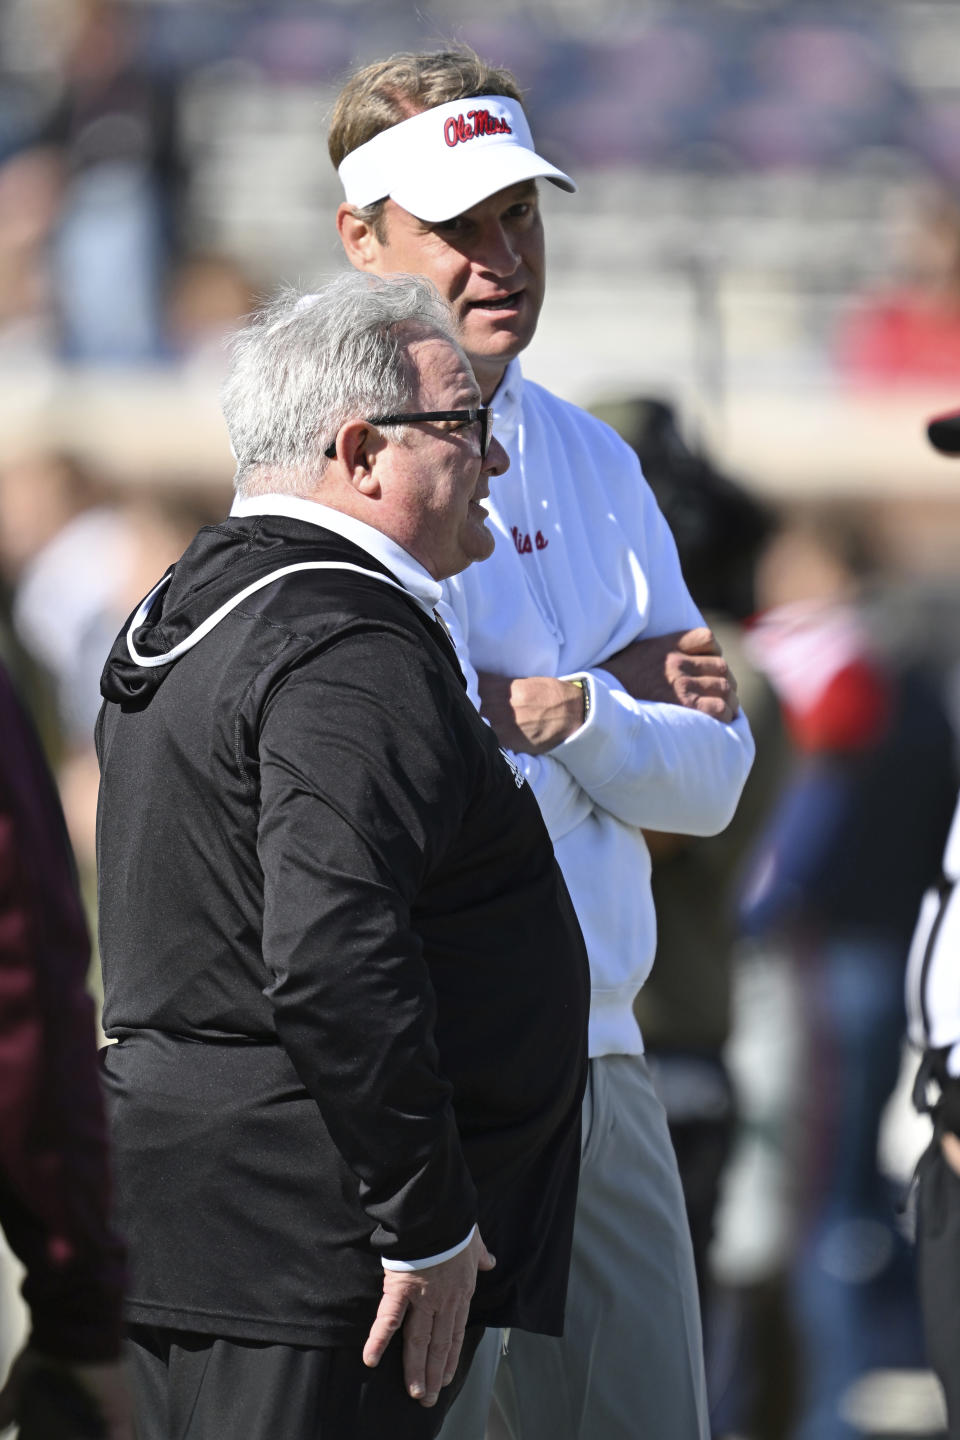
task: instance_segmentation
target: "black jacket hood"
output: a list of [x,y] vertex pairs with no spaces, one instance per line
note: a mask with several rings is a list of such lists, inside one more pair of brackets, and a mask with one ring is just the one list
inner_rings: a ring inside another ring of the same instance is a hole
[[217,612],[237,599],[245,589],[293,565],[328,563],[355,566],[398,583],[387,568],[354,543],[311,523],[283,516],[232,517],[221,524],[202,528],[188,548],[126,620],[111,649],[99,683],[104,700],[122,704],[147,702],[180,658],[217,623]]

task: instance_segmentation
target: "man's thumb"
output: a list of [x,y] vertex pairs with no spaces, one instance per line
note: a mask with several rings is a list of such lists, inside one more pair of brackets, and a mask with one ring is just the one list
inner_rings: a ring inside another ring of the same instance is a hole
[[496,1259],[487,1249],[483,1244],[482,1253],[478,1261],[478,1270],[485,1271],[492,1270],[496,1264]]
[[721,655],[721,649],[712,631],[708,627],[700,626],[683,633],[677,640],[676,647],[679,652],[692,655]]

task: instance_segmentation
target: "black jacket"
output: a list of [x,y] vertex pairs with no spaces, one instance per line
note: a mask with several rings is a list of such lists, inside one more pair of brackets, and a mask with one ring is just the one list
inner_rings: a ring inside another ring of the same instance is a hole
[[[98,833],[105,1031],[119,1042],[104,1053],[114,1126],[120,1220],[131,1244],[131,1319],[224,1335],[311,1344],[351,1343],[367,1333],[382,1285],[381,1256],[418,1259],[457,1244],[477,1220],[498,1267],[479,1278],[473,1320],[560,1332],[578,1167],[580,1102],[585,1076],[588,975],[581,935],[534,798],[470,704],[447,636],[413,599],[369,575],[330,570],[287,575],[252,594],[174,663],[149,669],[132,661],[124,632],[106,665],[97,740],[102,772]],[[249,583],[291,563],[331,559],[386,574],[365,551],[299,519],[234,519],[199,533],[133,640],[138,655],[164,654]]]

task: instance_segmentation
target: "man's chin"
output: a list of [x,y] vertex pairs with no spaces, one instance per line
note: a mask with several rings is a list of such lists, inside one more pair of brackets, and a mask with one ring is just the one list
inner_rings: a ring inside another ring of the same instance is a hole
[[474,536],[460,546],[460,552],[456,565],[451,565],[441,574],[434,573],[434,577],[442,581],[454,575],[462,573],[473,565],[489,558],[493,554],[494,546],[494,537],[489,531],[483,530],[488,543],[484,543]]
[[517,311],[505,312],[470,310],[462,322],[460,336],[461,342],[469,357],[488,363],[507,363],[521,353],[532,340],[536,326],[529,318],[526,305]]
[[476,525],[465,548],[470,556],[470,563],[478,563],[489,558],[493,553],[495,546],[495,538],[491,531],[484,525]]

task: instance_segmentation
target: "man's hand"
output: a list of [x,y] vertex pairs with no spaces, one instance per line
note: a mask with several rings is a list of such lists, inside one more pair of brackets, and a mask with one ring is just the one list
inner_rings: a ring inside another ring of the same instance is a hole
[[496,1264],[476,1230],[469,1245],[451,1260],[414,1272],[384,1271],[383,1297],[362,1354],[365,1365],[376,1368],[394,1334],[403,1326],[403,1362],[405,1385],[410,1396],[429,1408],[436,1404],[440,1389],[452,1382],[458,1365],[470,1303],[474,1291],[478,1270],[491,1270]]
[[516,753],[536,755],[552,750],[581,726],[584,720],[584,692],[578,685],[547,676],[538,676],[511,679],[488,672],[479,672],[478,679],[482,714],[489,722],[502,746]]
[[705,626],[693,630],[634,641],[598,667],[611,672],[634,699],[675,704],[695,709],[729,724],[740,711],[736,681],[712,632]]
[[944,1158],[953,1170],[960,1176],[960,1137],[949,1131],[945,1131],[941,1138],[941,1147]]
[[[632,698],[693,708],[729,724],[740,711],[736,680],[713,633],[704,626],[689,631],[634,641],[598,667],[611,672]],[[584,692],[579,686],[546,675],[510,679],[487,671],[478,673],[481,712],[493,728],[501,745],[513,752],[536,755],[552,750],[580,727],[584,719]]]
[[49,1358],[27,1346],[18,1356],[0,1393],[0,1429],[19,1421],[22,1435],[42,1436],[44,1440],[73,1440],[77,1434],[92,1434],[97,1423],[104,1440],[134,1440],[132,1406],[121,1361],[99,1364],[69,1364]]

